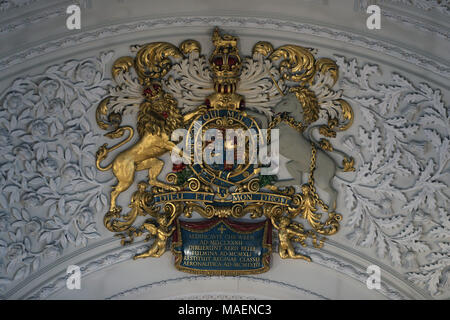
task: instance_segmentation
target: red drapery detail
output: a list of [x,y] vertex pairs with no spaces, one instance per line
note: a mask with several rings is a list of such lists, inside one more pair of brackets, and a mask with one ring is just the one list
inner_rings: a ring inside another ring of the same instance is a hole
[[[234,221],[226,218],[224,219],[213,219],[193,222],[189,221],[179,221],[180,226],[188,228],[192,230],[196,230],[201,231],[206,230],[216,225],[222,221],[227,225],[233,229],[242,232],[251,232],[261,227],[263,227],[267,220],[259,222],[250,222]],[[267,230],[266,235],[265,244],[272,244],[272,225],[269,220],[267,224]],[[177,242],[181,239],[178,239],[178,232],[174,232],[173,237],[173,242]]]

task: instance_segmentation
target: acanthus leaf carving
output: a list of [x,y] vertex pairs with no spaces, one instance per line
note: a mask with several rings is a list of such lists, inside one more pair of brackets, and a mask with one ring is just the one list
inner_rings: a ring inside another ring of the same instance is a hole
[[448,164],[450,159],[449,143],[450,114],[448,106],[444,105],[441,92],[424,83],[415,85],[404,77],[394,73],[387,84],[381,81],[378,67],[371,65],[358,66],[355,59],[349,61],[342,57],[336,57],[343,78],[342,85],[349,101],[354,101],[363,117],[357,136],[345,137],[344,145],[356,153],[355,157],[360,162],[352,181],[338,177],[350,215],[347,219],[349,227],[353,229],[347,236],[361,246],[373,247],[377,255],[388,260],[394,265],[404,268],[409,280],[427,289],[431,294],[435,295],[444,292],[449,263],[449,252],[448,240],[450,233],[448,221],[449,194]]
[[0,289],[6,290],[11,283],[22,280],[62,254],[69,247],[86,246],[89,240],[100,237],[95,225],[94,212],[102,209],[106,204],[106,196],[102,193],[105,183],[91,167],[94,162],[95,142],[101,135],[92,132],[89,119],[92,109],[105,94],[110,81],[106,77],[105,66],[112,57],[112,52],[102,54],[99,58],[89,58],[82,60],[73,60],[49,67],[43,74],[18,79],[0,95],[0,138],[2,142],[0,146],[0,207]]

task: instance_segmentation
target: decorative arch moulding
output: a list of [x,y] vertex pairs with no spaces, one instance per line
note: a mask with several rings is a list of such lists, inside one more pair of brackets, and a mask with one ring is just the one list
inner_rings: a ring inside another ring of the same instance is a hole
[[[320,253],[327,237],[332,237],[350,252],[350,246],[395,270],[406,286],[385,284],[381,291],[387,298],[410,298],[409,290],[423,291],[435,298],[449,297],[447,282],[450,246],[449,186],[450,112],[443,98],[445,90],[396,72],[380,77],[385,66],[359,62],[355,57],[339,55],[320,57],[314,48],[286,44],[276,47],[263,39],[253,45],[251,53],[238,51],[238,37],[216,30],[212,34],[213,50],[207,53],[202,52],[203,43],[190,39],[174,44],[160,41],[132,46],[128,56],[114,57],[112,50],[87,59],[71,60],[51,66],[41,74],[17,77],[0,95],[0,292],[7,295],[62,256],[116,233],[124,246],[141,236],[150,241],[142,250],[126,249],[104,260],[88,261],[84,270],[123,259],[158,257],[170,248],[175,255],[177,269],[193,273],[235,276],[269,271],[271,254],[318,263],[364,282],[363,272],[357,263]],[[222,166],[174,164],[165,178],[161,173],[165,164],[157,158],[175,148],[167,137],[179,126],[195,134],[194,120],[201,120],[205,129],[253,129],[263,136],[261,129],[280,129],[280,154],[293,161],[285,167],[296,183],[284,185],[271,175],[260,175],[263,165]],[[239,243],[240,250],[221,248],[213,256],[224,251],[237,255],[246,248],[259,248],[259,253],[244,264],[209,263],[207,268],[188,260],[189,242],[193,248],[202,246],[199,234],[208,239],[229,237],[230,245]],[[450,69],[414,54],[403,55],[403,48],[392,51],[369,40],[338,32],[338,39],[355,44],[367,43],[368,47],[407,59],[419,59],[423,66],[447,78]],[[233,17],[220,20],[225,26],[281,26],[280,21]],[[59,276],[52,285],[37,288],[32,297],[47,297],[64,284],[66,276]],[[323,28],[285,23],[283,29],[298,28],[327,37],[337,34]],[[199,26],[212,25],[211,17],[189,17],[183,23]],[[207,225],[192,225],[180,221],[195,214],[208,221]],[[145,180],[126,192],[134,180],[134,170],[145,171]],[[177,20],[162,19],[146,24],[162,28],[175,24]],[[245,217],[250,219],[267,219],[251,226],[242,220],[239,228],[232,223]],[[109,153],[120,147],[121,154],[109,159]],[[95,33],[81,33],[76,43]],[[109,36],[124,32],[115,26]],[[137,144],[130,142],[134,134],[140,135]],[[126,33],[137,26],[129,24]]]
[[59,39],[55,39],[0,59],[0,70],[8,68],[24,62],[26,60],[49,54],[63,49],[104,39],[140,32],[160,30],[172,28],[193,27],[204,27],[211,28],[217,25],[232,28],[258,28],[283,32],[291,32],[319,37],[319,39],[325,39],[339,41],[396,58],[419,67],[446,78],[450,78],[450,66],[435,58],[429,57],[420,52],[416,52],[408,48],[402,48],[402,44],[383,40],[362,34],[340,30],[323,25],[310,23],[300,23],[294,21],[270,18],[231,16],[233,17],[211,16],[187,16],[183,17],[158,18],[125,23],[98,28],[93,30],[85,31]]

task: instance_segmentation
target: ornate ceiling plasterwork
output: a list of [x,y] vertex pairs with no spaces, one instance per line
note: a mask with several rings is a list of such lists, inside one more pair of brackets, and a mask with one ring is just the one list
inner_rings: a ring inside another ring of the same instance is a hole
[[[125,297],[138,295],[172,283],[186,283],[187,287],[191,281],[207,280],[222,279],[219,277],[193,276],[186,276],[178,278],[166,280],[148,284],[133,288],[117,293],[112,296],[107,298],[109,300],[123,299]],[[304,295],[311,296],[316,299],[324,300],[328,300],[330,299],[320,294],[307,289],[298,287],[284,282],[261,278],[253,276],[234,276],[233,280],[243,281],[251,283],[262,283],[271,287],[281,287]],[[212,294],[214,295],[203,295],[203,297],[214,299],[220,298],[221,295],[225,299],[234,299],[228,295]],[[264,296],[260,297],[253,297],[253,299],[268,299]],[[185,298],[191,299],[192,295]]]
[[[109,253],[94,257],[88,261],[82,264],[78,264],[81,270],[85,275],[88,275],[101,270],[108,266],[123,262],[128,261],[139,252],[146,250],[147,246],[140,246],[136,245],[129,248],[122,248],[117,252],[113,253]],[[66,286],[67,274],[64,272],[44,284],[35,288],[28,294],[22,298],[33,300],[40,299],[44,299],[48,297]]]
[[[442,97],[441,90],[432,88],[425,83],[413,84],[400,74],[392,74],[389,82],[375,80],[380,72],[379,67],[372,65],[359,66],[355,60],[349,61],[341,57],[337,57],[342,79],[342,88],[353,105],[357,105],[362,117],[357,135],[345,137],[343,143],[350,150],[356,151],[355,158],[359,158],[359,166],[354,177],[350,180],[338,177],[337,183],[344,194],[347,212],[351,212],[347,224],[354,230],[347,236],[361,246],[376,247],[376,253],[381,258],[388,257],[394,265],[401,265],[410,270],[407,274],[410,280],[425,287],[434,295],[446,290],[445,286],[450,258],[450,216],[448,210],[450,202],[449,188],[450,174],[448,168],[450,157],[450,113],[449,106],[444,104]],[[425,263],[418,263],[418,256],[428,255]]]
[[[386,3],[391,3],[404,5],[409,6],[428,12],[433,11],[445,14],[450,14],[450,6],[448,1],[436,0],[387,0],[389,1],[384,0],[380,0],[377,2],[381,4]],[[359,0],[362,6],[367,6],[368,2],[367,0]]]
[[420,30],[447,40],[450,38],[450,34],[447,28],[440,25],[434,25],[429,21],[424,21],[416,17],[404,15],[397,12],[391,9],[383,9],[383,17],[395,22],[405,25],[407,27],[411,27]]
[[[337,271],[365,284],[367,276],[364,268],[360,267],[340,256],[330,252],[326,253],[313,248],[308,250],[308,254],[315,259],[315,263]],[[147,247],[138,243],[128,248],[121,248],[116,252],[103,254],[92,258],[80,265],[81,270],[86,276],[102,270],[107,267],[129,261],[135,255],[140,252],[144,251]],[[172,284],[176,284],[184,281],[207,280],[211,278],[200,276],[185,276],[172,279],[162,280],[127,289],[121,292],[116,293],[107,299],[117,299],[135,295],[149,291],[157,287],[163,287]],[[38,299],[45,299],[53,295],[66,286],[66,282],[68,275],[63,272],[41,286],[36,287],[23,298],[35,300]],[[286,282],[267,279],[263,279],[253,276],[239,276],[231,279],[250,279],[253,281],[279,286],[310,295],[320,299],[327,299],[323,295],[316,293],[304,288],[300,288]],[[397,287],[392,285],[388,282],[383,282],[381,290],[382,294],[391,299],[410,299],[411,296],[403,294]]]
[[[336,254],[331,254],[330,252],[326,252],[317,250],[309,250],[308,248],[307,252],[317,264],[322,265],[328,268],[335,270],[363,283],[367,280],[367,275],[366,270],[362,267],[357,265],[353,262],[351,262]],[[395,300],[400,300],[411,299],[412,297],[403,293],[395,286],[385,281],[381,285],[380,292],[385,296],[390,299]]]
[[[433,11],[446,14],[450,14],[450,6],[447,1],[435,0],[383,0],[379,0],[377,4],[381,4],[389,2],[390,3],[409,6],[422,10],[426,12]],[[27,7],[28,6],[35,3],[42,3],[47,2],[42,0],[3,0],[0,5],[0,12],[4,12],[10,10]],[[366,7],[370,4],[368,0],[358,0],[358,7]],[[76,2],[86,6],[87,0],[80,0]],[[61,2],[68,2],[63,0],[58,1]]]
[[[359,108],[360,118],[358,131],[343,137],[342,145],[352,151],[360,164],[354,176],[338,176],[336,183],[343,192],[346,206],[339,209],[347,213],[345,233],[360,247],[376,247],[376,255],[400,270],[407,279],[436,296],[448,290],[445,284],[449,262],[449,237],[448,194],[449,181],[445,166],[449,159],[449,112],[442,100],[441,91],[423,83],[415,84],[398,74],[392,74],[389,81],[376,80],[381,67],[370,65],[359,65],[356,60],[337,56],[342,78],[341,85],[347,98]],[[92,109],[106,93],[110,83],[104,69],[113,54],[109,53],[96,58],[69,61],[49,68],[43,74],[15,80],[1,96],[1,137],[4,141],[0,158],[1,185],[0,202],[2,209],[0,220],[1,289],[4,294],[59,257],[100,237],[94,219],[94,211],[101,212],[106,202],[105,192],[112,182],[108,178],[100,179],[92,168],[94,153],[101,135],[91,133]],[[323,257],[323,253],[311,253],[320,263],[364,282],[364,271],[350,271],[338,260]],[[128,249],[123,252],[86,265],[85,271],[131,257],[134,250]],[[65,274],[56,283],[37,292],[32,298],[44,298],[65,282]],[[401,294],[394,294],[385,288],[385,296],[400,298]],[[428,141],[418,139],[417,133],[423,133]],[[43,207],[42,212],[38,213],[30,208]]]
[[40,11],[36,14],[19,19],[15,19],[11,22],[7,22],[6,24],[0,24],[0,34],[5,34],[22,29],[35,24],[41,23],[50,19],[60,16],[64,15],[66,11],[66,7],[57,7],[59,8],[54,8],[43,11]]
[[109,26],[90,31],[80,33],[44,43],[4,58],[0,59],[0,70],[14,66],[26,60],[63,49],[98,40],[126,34],[133,32],[178,27],[211,27],[218,25],[227,27],[254,28],[261,28],[270,30],[294,32],[343,42],[385,54],[421,67],[434,73],[450,79],[450,66],[442,62],[404,48],[398,44],[394,45],[388,42],[372,38],[368,36],[339,30],[333,28],[311,24],[270,18],[244,17],[196,16],[188,17],[160,18]]
[[0,12],[2,12],[15,9],[24,7],[28,6],[33,3],[40,1],[38,0],[4,0],[0,2]]
[[[0,112],[1,136],[0,184],[2,191],[0,195],[0,204],[3,208],[0,214],[0,231],[3,236],[0,241],[1,267],[0,287],[3,291],[12,281],[20,281],[39,269],[45,260],[50,261],[61,254],[71,244],[77,246],[86,245],[87,240],[99,237],[94,220],[94,210],[100,211],[106,203],[106,196],[102,193],[107,184],[99,179],[90,164],[95,160],[96,143],[101,135],[92,134],[90,120],[94,104],[106,94],[110,80],[106,79],[105,65],[113,53],[109,53],[97,58],[74,61],[51,67],[43,74],[37,76],[18,79],[1,96],[2,108]],[[36,206],[45,208],[40,214],[36,214]]]
[[[319,264],[364,284],[367,277],[365,267],[372,261],[380,261],[382,272],[389,273],[390,281],[382,284],[381,294],[390,299],[433,298],[450,298],[449,272],[450,260],[449,171],[450,109],[444,98],[448,91],[428,81],[418,81],[406,72],[389,72],[393,68],[361,62],[368,59],[337,52],[335,58],[340,67],[340,87],[356,111],[355,127],[335,143],[352,154],[357,161],[355,174],[341,174],[334,181],[341,195],[339,211],[344,213],[342,238],[336,240],[349,256],[328,251],[311,249],[307,253]],[[114,54],[108,52],[94,57],[64,61],[36,75],[15,75],[7,89],[0,94],[0,297],[40,299],[53,297],[64,287],[67,276],[64,272],[54,273],[62,259],[77,259],[86,251],[92,254],[80,266],[85,274],[94,274],[109,266],[125,262],[148,246],[138,244],[128,248],[99,252],[107,238],[95,212],[104,212],[112,176],[97,174],[93,169],[94,153],[101,141],[101,135],[94,130],[94,108],[107,93],[111,82],[106,67]],[[448,62],[398,43],[393,43],[369,34],[340,30],[316,23],[303,23],[284,19],[237,16],[221,17],[204,15],[148,19],[95,28],[34,46],[0,59],[0,69],[6,71],[25,62],[83,44],[94,45],[97,40],[125,36],[130,37],[138,31],[175,30],[180,27],[211,27],[217,25],[237,29],[260,29],[287,34],[306,35],[316,36],[324,41],[337,41],[423,68],[428,73],[450,79],[450,66]],[[449,15],[448,4],[442,1],[395,0],[383,7],[386,2],[381,2],[386,18],[393,22],[426,32],[448,42],[449,34],[439,21],[429,25],[430,14]],[[45,1],[32,0],[0,2],[0,15],[16,11],[24,14],[0,24],[0,32],[2,36],[50,21],[66,11],[64,1],[45,11],[34,10]],[[153,282],[119,292],[109,297],[118,298],[163,283]],[[26,14],[29,6],[35,11]],[[358,253],[359,261],[350,251]],[[28,285],[35,280],[40,284]]]
[[[394,4],[405,4],[423,10],[427,13],[436,11],[448,15],[450,14],[449,4],[445,4],[444,2],[438,3],[434,0],[426,1],[396,0],[394,1],[378,1],[377,3],[380,7],[382,11],[382,17],[394,22],[404,25],[411,28],[420,30],[445,39],[449,39],[450,34],[446,25],[441,24],[427,15],[423,16],[418,16],[398,9],[401,9]],[[359,0],[357,7],[360,12],[365,12],[368,5],[373,4],[366,0]]]

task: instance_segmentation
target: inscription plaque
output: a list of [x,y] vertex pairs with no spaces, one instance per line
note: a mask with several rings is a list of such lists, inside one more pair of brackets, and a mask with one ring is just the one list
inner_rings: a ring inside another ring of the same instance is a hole
[[175,255],[175,264],[178,270],[199,274],[216,275],[230,275],[263,273],[269,270],[270,264],[272,233],[271,224],[268,220],[256,223],[244,222],[235,222],[229,219],[215,219],[207,221],[197,222],[178,221],[173,238],[172,250]]

